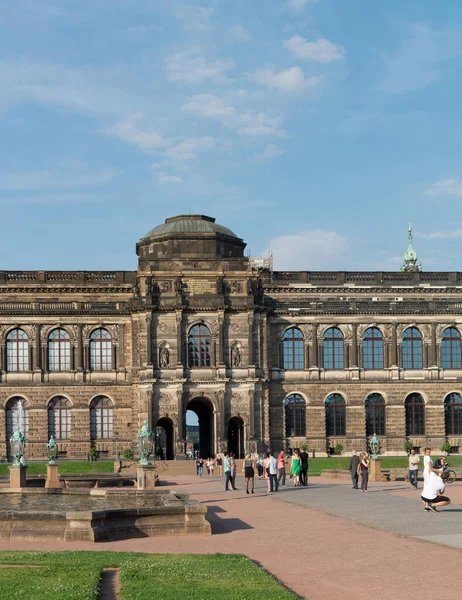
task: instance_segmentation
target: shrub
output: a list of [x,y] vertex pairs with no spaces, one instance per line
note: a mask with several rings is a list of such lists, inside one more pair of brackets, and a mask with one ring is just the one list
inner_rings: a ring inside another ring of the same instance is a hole
[[133,458],[133,451],[129,448],[125,448],[122,454],[125,459],[129,459]]
[[307,443],[303,443],[301,444],[300,445],[300,450],[306,452],[308,451],[308,445]]
[[339,455],[343,453],[344,448],[343,444],[339,443],[335,445],[334,452],[335,455]]
[[407,440],[404,445],[404,448],[408,455],[410,452],[414,446],[413,445],[411,441]]
[[451,450],[451,444],[447,441],[445,441],[441,448],[441,451],[446,453],[449,454]]

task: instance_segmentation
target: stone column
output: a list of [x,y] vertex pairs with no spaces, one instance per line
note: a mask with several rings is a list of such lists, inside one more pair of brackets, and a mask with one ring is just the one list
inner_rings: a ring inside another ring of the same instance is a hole
[[271,433],[270,428],[270,406],[269,391],[266,387],[262,391],[263,398],[264,420],[263,433],[264,431],[264,442],[268,450],[270,446]]
[[436,331],[436,327],[435,323],[431,323],[431,338],[430,347],[429,366],[436,366],[438,365],[437,356],[437,346]]
[[[183,364],[183,358],[182,353],[183,355],[182,332],[182,321],[183,315],[182,310],[177,310],[175,314],[176,320],[175,318],[176,328],[176,343],[177,351],[176,364],[179,366]],[[188,360],[188,353],[186,350],[184,359],[186,363]]]
[[120,323],[118,331],[118,343],[117,364],[117,368],[122,370],[125,366],[124,345],[124,325]]
[[218,315],[218,361],[219,365],[224,365],[224,314],[221,310]]
[[148,365],[152,365],[152,332],[151,328],[152,324],[152,313],[148,313],[146,316],[146,335],[147,357],[147,363]]
[[41,362],[41,366],[43,371],[45,372],[49,370],[47,352],[47,345],[46,340],[41,346],[41,357],[42,355]]
[[77,329],[76,339],[75,352],[75,367],[77,371],[83,371],[82,362],[82,326],[78,324]]
[[391,365],[389,366],[396,367],[398,366],[397,353],[397,324],[396,322],[392,323],[391,334],[391,346],[390,359]]
[[317,367],[318,365],[318,350],[317,329],[317,323],[313,323],[312,328],[312,346],[311,367]]
[[89,341],[90,340],[87,339],[83,340],[83,365],[84,371],[89,371],[90,367],[89,346]]
[[253,336],[253,313],[248,313],[248,364],[249,366],[254,364],[254,359]]
[[353,323],[351,327],[352,327],[352,337],[351,356],[350,367],[358,367],[358,356],[357,333],[357,324]]

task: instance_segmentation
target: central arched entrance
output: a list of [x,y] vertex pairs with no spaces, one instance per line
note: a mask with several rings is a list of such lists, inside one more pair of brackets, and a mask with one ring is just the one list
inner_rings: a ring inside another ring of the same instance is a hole
[[211,401],[203,397],[195,398],[189,401],[186,407],[186,411],[192,411],[197,415],[199,430],[199,441],[198,445],[199,455],[203,458],[211,457],[214,456],[214,437],[213,414],[213,405]]
[[170,460],[174,460],[174,448],[173,423],[168,417],[162,417],[157,422],[155,431],[156,435],[156,459],[161,460],[165,459]]
[[245,452],[244,425],[244,423],[241,417],[235,416],[230,419],[228,423],[228,451],[234,453],[236,458],[244,458]]

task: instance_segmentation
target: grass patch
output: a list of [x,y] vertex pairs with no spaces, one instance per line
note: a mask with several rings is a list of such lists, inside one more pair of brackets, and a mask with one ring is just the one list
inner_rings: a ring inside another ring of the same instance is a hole
[[[349,469],[350,457],[331,457],[329,458],[319,458],[309,459],[309,475],[312,476],[320,475],[321,470],[334,469]],[[408,464],[408,457],[404,456],[388,456],[386,457],[382,457],[382,468],[386,469],[393,468],[407,468]],[[462,456],[458,455],[447,457],[449,465],[453,468],[462,467]],[[434,454],[432,458],[434,462],[442,453],[440,454]],[[424,467],[423,466],[422,454],[420,468]]]
[[120,568],[121,600],[144,600],[148,598],[202,600],[294,600],[297,596],[284,588],[247,558],[241,555],[177,555],[104,552],[68,552],[0,552],[0,564],[44,566],[41,568],[0,568],[0,588],[3,598],[14,599],[55,600],[93,600],[97,597],[101,570],[105,567]]
[[[108,460],[103,460],[99,461],[63,462],[57,461],[60,474],[75,474],[98,473],[113,473],[114,469],[114,461]],[[27,475],[46,475],[46,463],[28,463]],[[8,464],[2,463],[4,464],[0,464],[0,475],[9,475]]]

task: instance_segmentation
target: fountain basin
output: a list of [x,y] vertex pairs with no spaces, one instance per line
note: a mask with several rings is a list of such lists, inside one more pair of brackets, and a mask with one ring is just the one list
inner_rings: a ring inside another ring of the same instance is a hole
[[23,541],[51,540],[104,542],[132,538],[172,535],[197,534],[211,534],[211,528],[206,518],[207,507],[185,495],[168,491],[156,492],[119,489],[70,490],[27,488],[18,493],[14,490],[0,489],[0,541],[18,540]]

